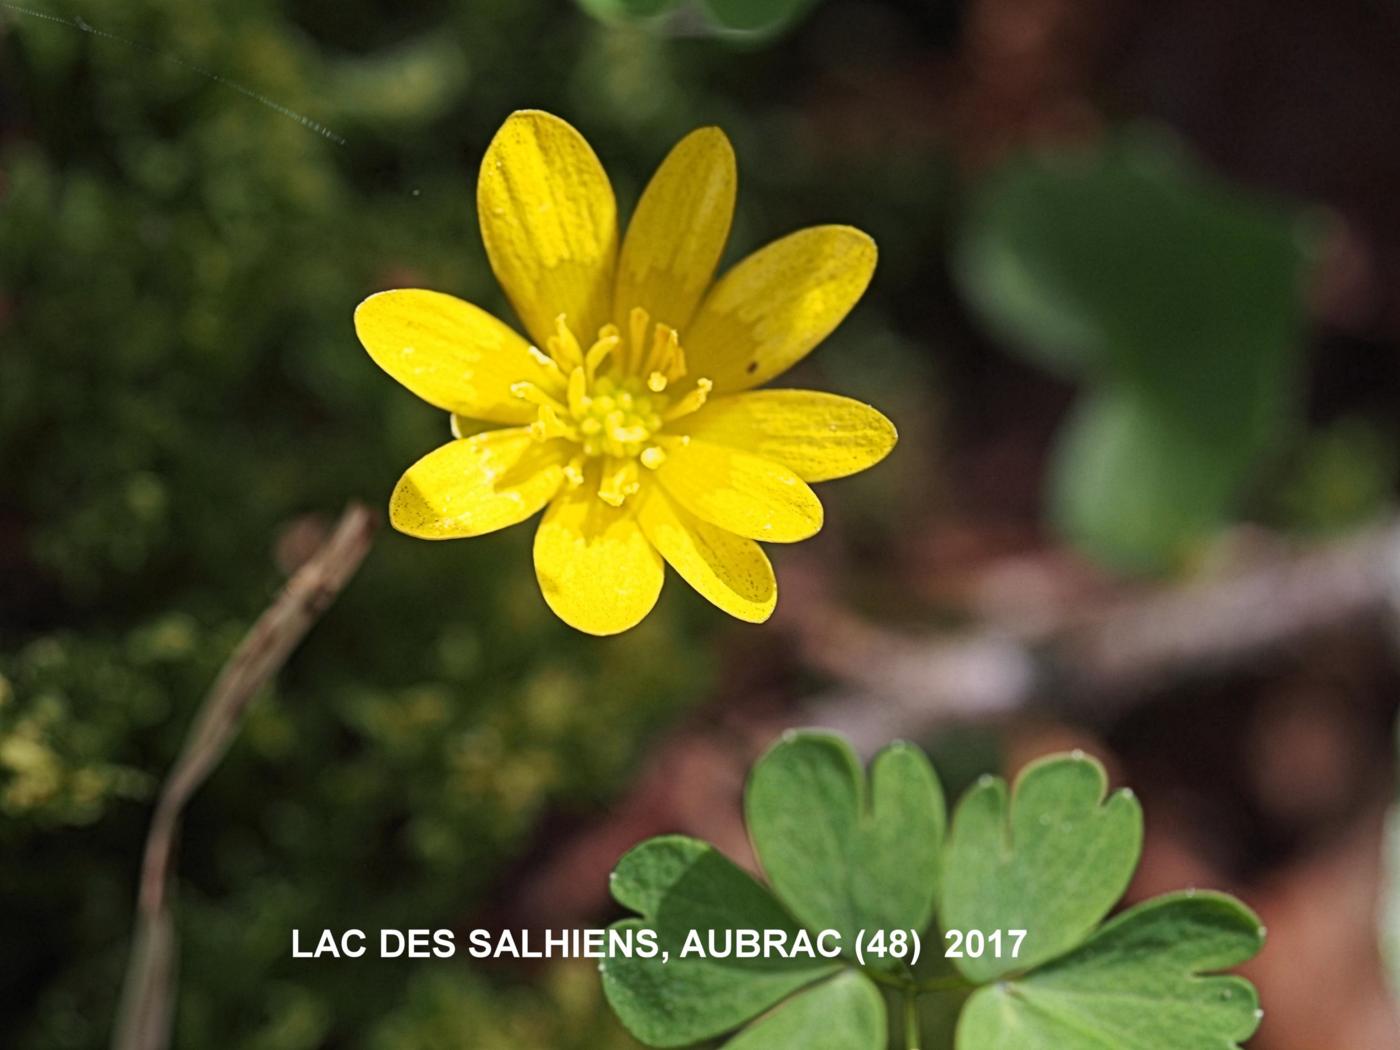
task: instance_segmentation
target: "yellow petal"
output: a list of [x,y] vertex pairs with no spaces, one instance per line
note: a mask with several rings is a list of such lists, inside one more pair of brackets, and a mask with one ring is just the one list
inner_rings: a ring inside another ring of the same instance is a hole
[[536,417],[538,409],[511,394],[511,385],[527,380],[552,389],[559,385],[558,374],[547,370],[530,351],[529,344],[509,327],[477,307],[446,294],[420,290],[398,290],[379,293],[363,301],[354,314],[358,336],[374,361],[398,382],[432,405],[469,417],[504,423],[525,423]]
[[499,424],[458,414],[452,413],[449,419],[449,427],[452,437],[456,439],[465,439],[487,431],[499,429]]
[[725,274],[706,297],[688,330],[681,335],[693,375],[712,378],[716,392],[733,392],[755,387],[791,367],[834,330],[862,295],[873,274],[877,255],[874,241],[861,231],[845,226],[822,226],[798,231],[755,252]]
[[666,444],[667,456],[655,475],[681,506],[705,521],[742,536],[773,542],[793,542],[813,536],[822,526],[823,509],[814,492],[788,467],[746,452],[693,439],[687,443],[677,441]]
[[390,499],[390,519],[396,530],[425,539],[447,539],[481,535],[525,520],[546,505],[561,485],[567,446],[559,442],[539,443],[523,427],[490,431],[444,445],[416,462],[401,478]]
[[597,499],[595,484],[564,488],[549,507],[535,535],[534,556],[537,578],[547,604],[565,623],[588,634],[605,635],[620,633],[638,624],[655,607],[665,574],[661,557],[647,540],[636,519],[636,499],[631,499],[617,509]]
[[482,235],[493,270],[536,345],[543,348],[555,330],[556,318],[562,313],[576,337],[587,340],[609,319],[618,238],[615,199],[608,178],[593,150],[579,132],[562,119],[538,110],[513,113],[494,137],[482,162],[477,198]]
[[712,127],[698,129],[680,141],[661,164],[641,197],[626,234],[619,263],[613,318],[624,330],[632,309],[639,306],[648,311],[652,320],[683,330],[710,282],[728,236],[734,208],[737,183],[736,161],[729,141],[721,130]]
[[847,476],[869,468],[884,458],[894,446],[898,437],[892,423],[874,408],[855,400],[822,392],[799,390],[762,390],[709,400],[702,409],[681,421],[680,427],[696,439],[748,451],[789,467],[805,481],[814,482]]
[[639,509],[639,521],[646,536],[667,561],[694,589],[720,609],[741,620],[757,623],[767,620],[775,607],[777,594],[776,580],[769,560],[757,543],[702,521],[679,507],[657,486],[651,486]]

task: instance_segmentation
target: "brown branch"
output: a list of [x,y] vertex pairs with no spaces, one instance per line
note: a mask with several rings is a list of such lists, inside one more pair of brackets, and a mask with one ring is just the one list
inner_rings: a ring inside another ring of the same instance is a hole
[[161,789],[148,834],[141,872],[136,930],[113,1042],[114,1050],[164,1050],[169,1045],[176,972],[176,937],[168,903],[174,874],[173,859],[181,815],[188,801],[217,766],[237,734],[249,703],[281,668],[304,637],[354,575],[368,553],[377,524],[377,516],[360,504],[349,505],[330,537],[294,575],[271,605],[264,611],[222,669],[198,712],[181,752]]
[[1219,577],[1121,597],[1095,609],[1067,611],[1032,630],[1014,631],[980,628],[949,635],[923,636],[896,632],[870,624],[826,602],[808,602],[793,621],[807,663],[837,680],[837,694],[814,701],[804,714],[810,722],[844,730],[866,752],[897,736],[918,737],[944,721],[993,717],[1034,706],[1077,718],[1108,719],[1157,694],[1163,687],[1225,672],[1243,671],[1318,632],[1357,623],[1377,623],[1394,610],[1400,591],[1400,522],[1311,550],[1284,554]]

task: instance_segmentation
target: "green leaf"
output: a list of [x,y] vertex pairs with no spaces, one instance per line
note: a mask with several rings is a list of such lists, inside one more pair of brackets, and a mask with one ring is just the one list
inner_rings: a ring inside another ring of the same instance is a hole
[[1261,1016],[1255,991],[1247,981],[1233,976],[1201,976],[1239,964],[1257,953],[1265,936],[1257,918],[1245,907],[1227,896],[1201,893],[1172,895],[1141,904],[1106,924],[1080,948],[1019,979],[999,982],[978,990],[968,1002],[958,1028],[957,1050],[1102,1050],[1107,1047],[1130,1047],[1134,1050],[1234,1050],[1257,1029]]
[[885,1050],[887,1043],[887,1019],[884,999],[872,981],[855,971],[847,971],[800,994],[726,1044],[724,1050],[793,1050],[796,1046],[808,1050]]
[[624,1025],[641,1041],[655,1047],[682,1046],[727,1032],[752,1019],[800,988],[840,969],[840,964],[820,959],[682,957],[682,950],[692,930],[704,938],[712,931],[779,930],[792,937],[799,929],[767,890],[707,843],[679,836],[650,839],[624,856],[614,872],[611,886],[615,900],[642,916],[615,924],[614,930],[654,929],[668,960],[612,957],[601,970],[607,998]]
[[775,32],[794,22],[814,4],[816,0],[703,0],[703,6],[713,20],[724,29],[747,32]]
[[[1193,892],[1148,902],[1100,926],[1127,886],[1141,851],[1142,821],[1137,803],[1127,791],[1107,795],[1107,777],[1099,763],[1078,754],[1053,756],[1028,766],[1010,790],[1001,778],[984,778],[963,799],[944,840],[945,811],[940,783],[922,751],[895,743],[876,757],[866,775],[848,742],[827,732],[789,733],[756,764],[746,792],[745,812],[754,846],[774,887],[771,892],[704,843],[678,836],[651,840],[624,856],[613,876],[613,895],[639,915],[615,925],[644,947],[653,935],[660,950],[653,958],[613,956],[601,967],[607,998],[628,1029],[649,1047],[679,1047],[732,1033],[724,1050],[887,1050],[890,1034],[889,1010],[897,1000],[905,1005],[904,1045],[920,1045],[919,1017],[939,1015],[919,998],[946,995],[944,1037],[963,1050],[1232,1050],[1258,1026],[1257,997],[1246,980],[1214,974],[1255,954],[1264,934],[1253,914],[1229,897]],[[913,928],[923,937],[922,966],[886,966],[871,938]],[[681,948],[716,933],[721,944],[750,931],[748,957],[707,958]],[[835,930],[846,955],[829,960],[811,957],[812,947],[836,948],[820,933]],[[851,958],[855,936],[866,931],[864,963]],[[782,950],[804,942],[808,954],[789,958]],[[931,930],[935,902],[942,921]]]
[[1142,843],[1142,817],[1133,795],[1123,790],[1105,799],[1107,780],[1103,767],[1091,758],[1076,756],[1053,756],[1030,765],[1019,777],[1010,798],[1004,780],[988,777],[966,795],[955,813],[944,860],[944,880],[940,914],[944,930],[993,932],[1027,931],[1016,959],[1008,951],[952,960],[964,976],[979,984],[1047,961],[1080,944],[1121,897],[1136,866]]
[[1156,571],[1179,567],[1194,549],[1228,520],[1239,486],[1251,469],[1251,451],[1237,443],[1210,440],[1152,408],[1139,393],[1123,386],[1085,394],[1061,433],[1050,473],[1051,516],[1062,535],[1113,565],[1135,571]]
[[789,735],[757,763],[746,790],[745,813],[754,847],[768,880],[781,901],[811,930],[835,929],[841,933],[843,944],[851,949],[860,930],[924,930],[931,920],[936,898],[939,858],[946,820],[943,794],[936,775],[921,749],[898,742],[879,754],[871,765],[869,789],[857,755],[843,738],[830,733],[805,732]]

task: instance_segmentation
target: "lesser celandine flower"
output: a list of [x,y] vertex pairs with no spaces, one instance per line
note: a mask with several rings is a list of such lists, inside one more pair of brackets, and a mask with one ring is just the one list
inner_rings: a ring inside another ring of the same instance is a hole
[[861,296],[875,268],[876,246],[866,234],[844,225],[807,228],[757,251],[711,284],[730,226],[737,189],[733,148],[718,128],[697,129],[671,151],[644,192],[620,247],[614,192],[598,159],[573,126],[543,111],[512,114],[488,147],[478,182],[478,215],[490,264],[528,332],[528,339],[473,305],[439,292],[392,290],[368,298],[355,313],[358,335],[375,361],[410,391],[451,414],[454,439],[409,468],[391,495],[391,523],[406,534],[431,539],[477,536],[524,520],[547,507],[533,544],[537,577],[547,603],[567,624],[600,636],[629,629],[650,612],[662,588],[665,561],[712,603],[744,621],[765,621],[777,601],[774,573],[758,541],[791,542],[810,537],[822,527],[823,509],[808,483],[853,474],[881,460],[896,443],[894,427],[878,411],[851,399],[803,390],[752,390],[796,363],[834,329]]

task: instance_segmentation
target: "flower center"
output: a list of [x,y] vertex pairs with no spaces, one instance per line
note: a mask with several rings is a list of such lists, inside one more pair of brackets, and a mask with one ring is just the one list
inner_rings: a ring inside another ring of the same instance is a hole
[[547,342],[547,354],[533,347],[532,351],[556,381],[543,384],[524,382],[513,385],[513,394],[537,406],[538,415],[529,428],[538,441],[563,439],[579,446],[564,471],[571,485],[579,486],[591,477],[596,479],[598,497],[617,507],[641,487],[640,467],[654,470],[665,461],[667,443],[688,441],[688,437],[664,434],[666,425],[701,408],[713,385],[702,377],[677,397],[677,386],[687,375],[685,356],[675,329],[660,323],[653,326],[645,309],[631,310],[626,340],[616,325],[605,325],[585,351],[561,314],[556,320],[556,332]]
[[609,375],[598,378],[592,387],[571,411],[582,439],[584,456],[634,457],[643,454],[653,435],[662,429],[664,422],[662,414],[669,406],[670,399],[663,393],[654,393],[636,376],[615,377]]

